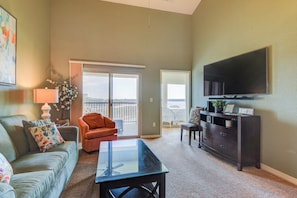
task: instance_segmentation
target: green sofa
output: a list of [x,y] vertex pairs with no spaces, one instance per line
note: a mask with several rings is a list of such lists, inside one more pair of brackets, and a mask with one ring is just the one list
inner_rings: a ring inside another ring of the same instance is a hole
[[40,152],[35,144],[34,139],[28,136],[23,126],[23,120],[28,120],[26,116],[22,115],[14,115],[12,116],[0,117],[0,153],[2,153],[10,163],[13,169],[13,176],[12,176],[9,184],[0,183],[0,198],[51,198],[58,198],[66,185],[78,161],[78,127],[73,126],[57,127],[65,142],[52,148],[45,152]]

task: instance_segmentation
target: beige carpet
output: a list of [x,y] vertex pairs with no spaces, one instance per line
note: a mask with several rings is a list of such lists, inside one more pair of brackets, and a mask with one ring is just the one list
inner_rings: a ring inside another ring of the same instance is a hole
[[[237,171],[236,166],[219,159],[197,147],[197,141],[192,141],[192,146],[188,146],[188,137],[186,133],[182,142],[180,142],[179,130],[173,131],[169,130],[163,132],[163,137],[156,139],[146,139],[145,141],[150,148],[169,170],[169,172],[166,176],[166,197],[171,198],[226,198],[290,198],[297,197],[297,187],[265,171],[251,167],[244,167],[242,171]],[[98,155],[96,152],[90,154],[80,151],[80,158],[77,166],[66,188],[60,198],[98,198],[98,188],[95,183],[95,173]]]

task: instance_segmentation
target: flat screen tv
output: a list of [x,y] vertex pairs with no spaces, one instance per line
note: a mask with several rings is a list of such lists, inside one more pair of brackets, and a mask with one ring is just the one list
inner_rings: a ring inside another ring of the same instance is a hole
[[204,96],[228,96],[232,95],[234,96],[247,95],[268,94],[268,48],[263,48],[258,50],[257,50],[243,54],[223,60],[209,64],[204,66]]

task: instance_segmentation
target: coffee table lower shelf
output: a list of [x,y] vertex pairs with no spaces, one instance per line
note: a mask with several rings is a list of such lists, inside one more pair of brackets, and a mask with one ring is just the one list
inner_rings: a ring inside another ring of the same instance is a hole
[[100,183],[100,187],[99,193],[100,191],[100,197],[107,197],[111,198],[122,197],[130,197],[128,198],[142,197],[144,198],[149,197],[164,198],[165,196],[165,173],[161,174],[144,176],[126,179],[118,180],[107,182]]
[[107,191],[107,189],[102,192],[107,198],[126,197],[156,197],[154,198],[160,197],[164,197],[165,195],[165,194],[161,192],[162,196],[159,195],[158,190],[160,187],[160,183],[158,182],[153,182],[151,183],[140,184],[136,185],[123,187],[111,189]]
[[144,184],[133,186],[117,188],[109,190],[109,191],[106,196],[108,198],[127,197],[159,197],[157,190],[159,186],[159,184],[157,183],[148,183]]

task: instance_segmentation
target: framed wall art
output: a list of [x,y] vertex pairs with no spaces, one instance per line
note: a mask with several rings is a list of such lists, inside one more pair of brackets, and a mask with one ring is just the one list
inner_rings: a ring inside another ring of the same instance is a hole
[[1,26],[0,33],[0,85],[16,85],[16,47],[17,41],[16,43],[17,35],[17,22],[15,17],[11,15],[11,14],[2,7],[0,5],[0,22]]

